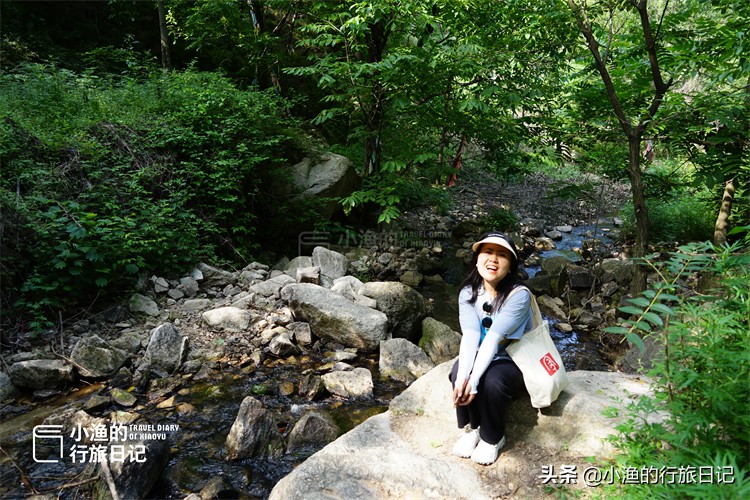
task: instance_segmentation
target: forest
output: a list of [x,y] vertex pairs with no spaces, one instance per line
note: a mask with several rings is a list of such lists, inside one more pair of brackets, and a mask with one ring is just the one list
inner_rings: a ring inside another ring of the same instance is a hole
[[[668,354],[652,375],[663,385],[656,401],[677,417],[670,425],[621,428],[624,463],[731,466],[739,471],[731,496],[750,493],[750,349],[750,72],[750,2],[738,0],[506,0],[385,0],[363,1],[283,0],[3,1],[0,7],[0,321],[2,349],[43,340],[45,333],[122,298],[155,272],[176,275],[200,262],[239,269],[253,261],[270,262],[295,250],[299,230],[341,233],[398,224],[403,213],[420,205],[444,212],[453,184],[476,168],[510,184],[535,173],[556,179],[561,199],[594,197],[591,178],[629,186],[629,200],[617,215],[625,221],[620,237],[637,262],[629,302],[621,307],[625,321],[606,330],[639,347],[652,335]],[[312,152],[332,152],[351,159],[360,179],[351,193],[333,200],[310,199],[301,210],[278,186],[291,183],[290,167]],[[633,496],[716,497],[720,486],[696,484],[679,490],[632,487]],[[696,292],[690,284],[699,277],[714,287]],[[341,212],[336,218],[323,215],[332,200]]]

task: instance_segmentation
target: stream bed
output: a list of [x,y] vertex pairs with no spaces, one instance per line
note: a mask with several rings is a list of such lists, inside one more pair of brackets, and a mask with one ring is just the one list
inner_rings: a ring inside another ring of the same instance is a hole
[[[329,396],[319,400],[311,400],[295,391],[287,396],[281,389],[283,382],[290,382],[297,388],[302,374],[321,374],[327,372],[326,361],[321,353],[311,353],[289,360],[271,359],[258,366],[217,365],[208,379],[200,381],[176,377],[174,407],[160,410],[148,405],[141,412],[142,419],[150,423],[172,428],[169,439],[171,451],[167,469],[151,494],[158,498],[182,498],[191,492],[199,492],[211,478],[222,477],[225,484],[215,498],[266,498],[275,484],[317,449],[305,449],[273,459],[226,460],[225,441],[243,399],[251,394],[274,414],[279,431],[286,434],[305,410],[315,408],[328,412],[336,422],[342,434],[373,415],[386,411],[392,398],[405,389],[404,383],[379,379],[377,354],[362,355],[352,364],[367,368],[373,373],[373,399],[352,401]],[[104,384],[88,384],[62,397],[41,402],[25,399],[0,407],[0,498],[24,498],[29,494],[31,485],[37,491],[63,498],[86,498],[82,464],[62,463],[41,463],[35,459],[36,441],[32,431],[48,417],[68,409],[84,409],[93,416],[108,417],[121,410],[113,403],[86,408],[95,396],[107,396]],[[465,262],[447,256],[440,279],[429,278],[417,289],[431,304],[433,317],[459,332],[457,301],[458,288],[467,271]],[[578,369],[607,371],[607,367],[597,349],[596,342],[576,332],[564,333],[556,328],[557,320],[550,320],[551,334],[569,371]],[[598,228],[584,226],[566,234],[555,250],[547,251],[542,256],[568,252],[577,247]],[[524,270],[532,277],[539,269],[531,267]],[[75,444],[65,435],[65,450]],[[449,248],[446,254],[456,253]],[[146,396],[139,395],[139,403]],[[605,234],[596,234],[601,240]]]

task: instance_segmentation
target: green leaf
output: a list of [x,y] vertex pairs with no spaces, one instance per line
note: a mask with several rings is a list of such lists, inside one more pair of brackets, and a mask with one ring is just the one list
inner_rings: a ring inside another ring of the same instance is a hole
[[643,352],[645,351],[645,346],[642,339],[636,334],[631,332],[626,335],[626,339],[632,344],[636,346]]
[[643,319],[650,322],[652,324],[656,326],[664,326],[663,320],[656,314],[651,312],[645,312],[643,315]]
[[623,306],[619,308],[619,310],[625,313],[635,315],[642,315],[644,311],[642,309],[632,306]]
[[623,335],[627,334],[630,331],[626,328],[621,326],[611,326],[603,329],[604,332]]
[[658,312],[662,313],[666,315],[670,315],[674,314],[673,310],[668,306],[664,304],[657,302],[652,305],[651,308],[652,309]]
[[651,303],[649,300],[643,297],[637,297],[633,298],[627,299],[627,301],[633,304],[644,307],[648,307]]

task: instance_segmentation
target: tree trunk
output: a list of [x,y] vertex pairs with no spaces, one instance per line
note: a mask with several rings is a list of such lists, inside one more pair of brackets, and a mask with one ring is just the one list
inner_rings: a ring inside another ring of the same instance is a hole
[[171,62],[170,47],[170,43],[167,30],[165,9],[163,0],[157,0],[158,13],[160,32],[160,41],[162,65],[164,71],[171,71],[172,67]]
[[733,203],[735,190],[734,179],[732,179],[726,182],[720,210],[715,226],[715,230],[713,238],[713,243],[718,246],[726,243],[727,232],[729,219]]
[[[630,182],[636,225],[636,239],[633,250],[633,257],[639,258],[646,255],[649,236],[649,223],[648,210],[645,201],[643,181],[640,168],[640,147],[642,135],[637,130],[628,136],[629,150],[628,167],[627,171]],[[636,295],[646,289],[646,276],[642,266],[636,265],[634,269],[634,276],[631,288],[631,294]]]

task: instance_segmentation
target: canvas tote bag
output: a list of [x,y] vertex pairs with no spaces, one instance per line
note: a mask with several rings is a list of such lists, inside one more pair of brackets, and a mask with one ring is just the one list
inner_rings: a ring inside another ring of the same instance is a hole
[[559,353],[550,336],[548,322],[543,320],[533,293],[524,287],[518,287],[511,292],[522,289],[528,290],[531,298],[533,328],[524,334],[521,339],[516,340],[507,346],[506,350],[513,360],[523,373],[525,385],[531,398],[532,407],[541,408],[550,406],[567,386],[569,381]]

